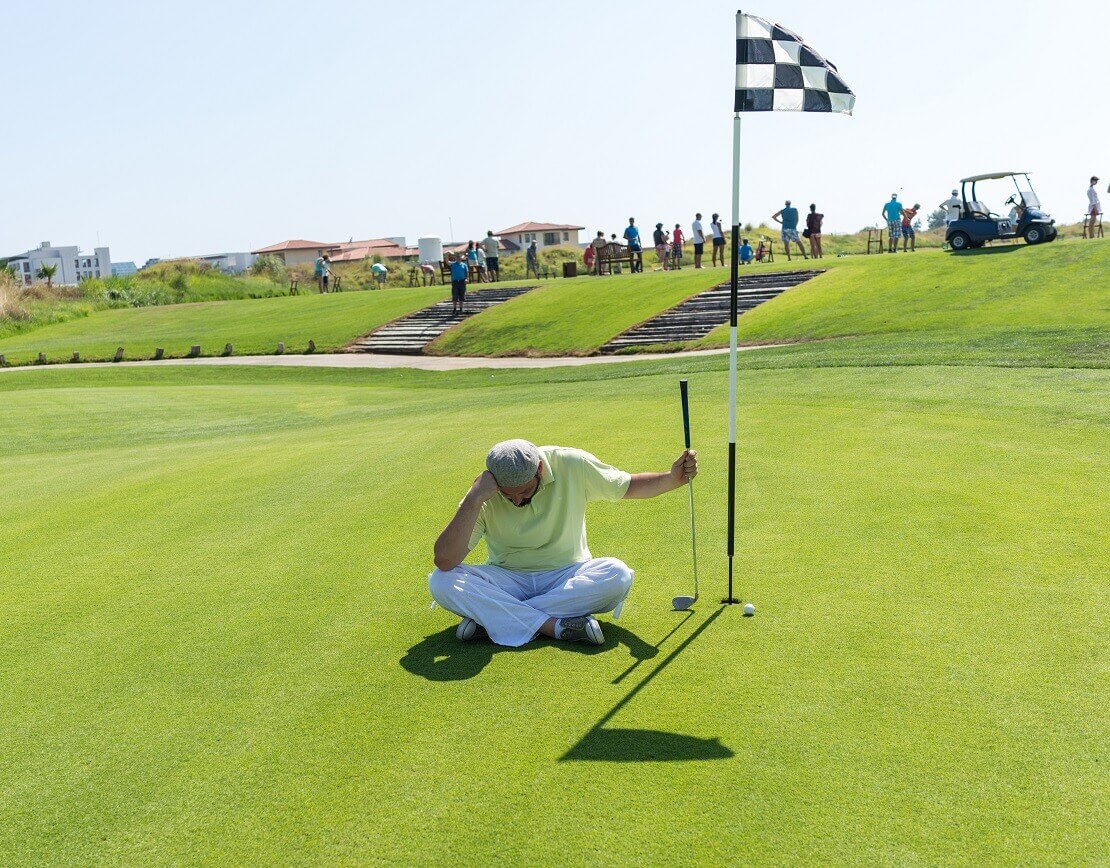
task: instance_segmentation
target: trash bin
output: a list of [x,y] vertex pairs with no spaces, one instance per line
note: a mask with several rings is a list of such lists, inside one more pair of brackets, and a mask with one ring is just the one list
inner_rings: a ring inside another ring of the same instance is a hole
[[572,278],[577,276],[577,261],[565,261],[563,264],[563,278]]

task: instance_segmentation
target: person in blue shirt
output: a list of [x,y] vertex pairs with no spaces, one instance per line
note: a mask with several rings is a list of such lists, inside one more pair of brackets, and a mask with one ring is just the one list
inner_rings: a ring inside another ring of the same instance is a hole
[[739,250],[739,256],[741,263],[745,265],[750,264],[754,257],[754,253],[748,239],[744,238],[741,246]]
[[791,205],[791,200],[786,200],[784,207],[772,215],[772,219],[782,225],[781,238],[789,261],[791,261],[790,242],[796,242],[803,259],[808,259],[797,228],[799,217],[798,210]]
[[897,252],[898,240],[901,236],[901,221],[903,208],[902,204],[898,201],[897,194],[892,194],[890,200],[882,207],[882,214],[887,223],[888,235],[888,252],[892,253]]
[[469,271],[468,264],[461,254],[456,254],[451,262],[453,314],[462,314],[465,300]]
[[642,249],[639,231],[635,224],[635,218],[629,217],[629,225],[624,231],[623,236],[628,243],[630,253],[634,254],[634,258],[632,268],[633,272],[642,271]]

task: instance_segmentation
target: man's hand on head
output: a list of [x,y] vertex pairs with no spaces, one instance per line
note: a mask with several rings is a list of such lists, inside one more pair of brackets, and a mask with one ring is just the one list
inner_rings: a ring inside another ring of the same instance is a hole
[[696,476],[698,472],[697,454],[695,449],[687,449],[675,460],[670,471],[670,474],[675,483],[676,487],[685,484]]
[[474,481],[468,493],[473,498],[479,503],[484,503],[490,500],[498,491],[498,486],[495,478],[492,473],[487,470],[481,473]]

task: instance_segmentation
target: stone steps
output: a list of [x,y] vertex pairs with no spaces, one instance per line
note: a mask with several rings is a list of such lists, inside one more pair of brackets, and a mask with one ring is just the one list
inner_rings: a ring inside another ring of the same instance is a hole
[[[626,331],[612,339],[600,348],[601,353],[613,353],[630,348],[657,344],[698,340],[729,320],[731,287],[728,282],[712,288],[640,325]],[[738,314],[751,309],[806,281],[823,272],[818,270],[779,272],[740,277],[738,284]]]
[[530,291],[533,287],[513,287],[515,288],[472,290],[468,292],[463,315],[457,315],[452,312],[452,302],[448,299],[382,326],[351,344],[348,349],[354,352],[389,354],[418,355],[422,353],[425,346],[448,329],[474,315]]

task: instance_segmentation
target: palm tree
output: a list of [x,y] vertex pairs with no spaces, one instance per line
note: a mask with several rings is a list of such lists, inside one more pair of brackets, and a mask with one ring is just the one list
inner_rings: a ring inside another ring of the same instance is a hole
[[46,280],[48,289],[52,289],[52,280],[56,272],[57,266],[55,265],[49,265],[45,264],[41,264],[36,274],[37,278]]

